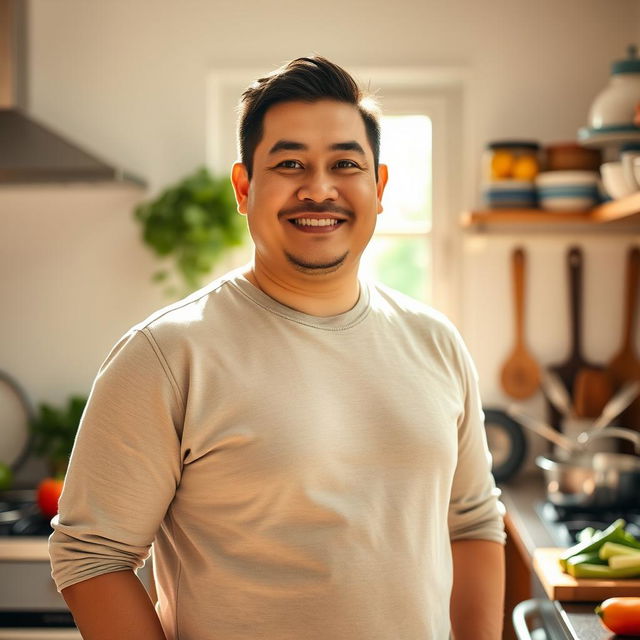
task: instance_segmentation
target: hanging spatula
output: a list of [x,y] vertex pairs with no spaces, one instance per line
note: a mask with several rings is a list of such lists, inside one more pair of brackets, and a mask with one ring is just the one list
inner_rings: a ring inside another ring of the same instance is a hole
[[518,399],[526,399],[535,393],[539,386],[540,378],[539,366],[527,349],[524,338],[525,310],[525,253],[523,248],[519,247],[512,252],[512,268],[515,311],[515,345],[512,352],[503,365],[500,378],[503,390],[509,395]]

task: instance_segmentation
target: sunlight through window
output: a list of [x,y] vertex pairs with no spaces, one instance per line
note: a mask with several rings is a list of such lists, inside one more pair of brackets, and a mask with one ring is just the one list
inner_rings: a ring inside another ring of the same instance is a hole
[[375,234],[361,261],[361,271],[364,276],[376,279],[417,299],[429,303],[431,299],[431,251],[432,185],[431,177],[432,137],[431,121],[426,115],[391,115],[382,117],[380,162],[389,165],[389,179],[383,198],[384,212],[379,216]]

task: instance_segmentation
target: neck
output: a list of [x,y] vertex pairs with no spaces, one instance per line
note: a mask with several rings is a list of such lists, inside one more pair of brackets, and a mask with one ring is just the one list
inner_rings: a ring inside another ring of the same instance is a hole
[[337,315],[344,313],[354,307],[358,300],[360,291],[357,276],[357,271],[341,273],[339,277],[331,273],[332,277],[318,276],[305,276],[301,274],[300,278],[286,280],[278,276],[255,260],[243,273],[249,282],[280,303],[303,313],[320,317],[325,317]]

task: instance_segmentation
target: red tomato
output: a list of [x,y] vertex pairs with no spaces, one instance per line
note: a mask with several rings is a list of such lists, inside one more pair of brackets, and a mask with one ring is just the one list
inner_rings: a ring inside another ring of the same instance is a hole
[[38,485],[37,492],[37,502],[43,514],[50,518],[56,515],[58,511],[58,503],[63,485],[63,479],[51,478],[46,478]]
[[617,634],[623,635],[636,636],[640,636],[640,597],[615,597],[606,600],[599,606],[595,610],[600,617],[604,625],[610,630]]

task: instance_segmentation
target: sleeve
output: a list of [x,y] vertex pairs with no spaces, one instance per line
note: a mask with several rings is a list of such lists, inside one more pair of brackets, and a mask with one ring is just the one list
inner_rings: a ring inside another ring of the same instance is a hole
[[491,474],[491,455],[487,444],[477,371],[466,346],[455,329],[462,382],[463,408],[458,420],[458,458],[452,486],[448,520],[451,541],[459,539],[484,539],[504,544],[506,540],[504,528],[504,506],[499,500],[500,493]]
[[143,330],[133,329],[116,344],[101,367],[92,388],[74,444],[59,504],[59,512],[51,522],[54,530],[48,541],[53,576],[58,591],[75,583],[109,572],[140,568],[149,554],[151,544],[179,484],[181,469],[180,438],[184,409],[179,390],[162,355]]

